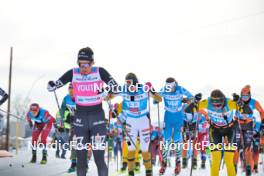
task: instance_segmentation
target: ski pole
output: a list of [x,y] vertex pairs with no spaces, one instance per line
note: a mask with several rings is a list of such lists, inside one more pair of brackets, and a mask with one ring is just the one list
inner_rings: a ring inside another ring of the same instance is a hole
[[62,114],[58,99],[58,97],[56,91],[54,91],[54,96],[56,101],[57,107],[59,111],[61,121],[60,119],[60,124],[61,122],[60,126],[61,124],[64,128],[63,114]]
[[[124,126],[125,125],[121,123],[122,127],[124,130],[125,135],[128,136],[129,139],[132,143],[135,148],[136,148],[136,145],[132,139],[131,135],[129,135]],[[109,106],[110,111],[111,109],[111,107],[108,101],[107,102]],[[109,119],[110,119],[110,118],[109,117]]]
[[11,116],[15,118],[21,120],[25,120],[23,118],[18,116],[11,113],[8,113],[7,111],[0,109],[0,111],[10,115]]

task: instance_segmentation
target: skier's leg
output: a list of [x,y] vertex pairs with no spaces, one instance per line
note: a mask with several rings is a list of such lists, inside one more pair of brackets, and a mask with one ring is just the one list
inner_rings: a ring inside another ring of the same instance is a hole
[[229,129],[228,127],[225,131],[226,134],[225,135],[226,144],[228,144],[224,149],[224,159],[227,169],[228,176],[235,176],[236,174],[235,168],[233,160],[234,160],[234,156],[235,148],[234,144],[235,140],[235,135],[234,130],[231,126]]
[[258,173],[258,169],[259,155],[259,151],[260,147],[259,149],[260,141],[260,136],[259,134],[255,136],[253,142],[253,155],[254,165],[254,169],[255,173]]
[[[91,139],[93,147],[93,156],[94,156],[95,163],[97,167],[98,173],[99,176],[108,176],[108,169],[104,158],[106,143],[106,136],[107,132],[106,123],[104,117],[104,111],[99,111],[101,112],[94,113],[93,116],[90,116],[90,122],[91,128],[90,126],[91,132]],[[95,147],[96,145],[96,148],[94,148]]]
[[32,163],[36,163],[37,157],[36,159],[37,155],[37,148],[38,138],[41,132],[42,131],[34,126],[32,132],[32,158],[30,162]]
[[[219,170],[221,162],[222,154],[222,148],[217,144],[222,144],[222,135],[217,128],[212,127],[211,126],[209,130],[210,140],[210,145],[212,161],[211,168],[211,176],[219,176]],[[232,158],[232,162],[233,164],[233,160]]]
[[150,134],[149,119],[147,117],[143,117],[140,119],[141,121],[142,122],[138,124],[141,124],[140,129],[140,134],[139,132],[140,138],[140,145],[142,152],[143,161],[146,171],[146,175],[152,175],[152,170],[151,155],[149,151],[150,138]]
[[76,111],[76,115],[73,123],[74,127],[74,131],[75,137],[74,135],[73,139],[76,139],[77,144],[76,147],[77,165],[77,176],[86,176],[87,168],[87,150],[85,147],[86,143],[87,145],[89,141],[88,136],[89,135],[88,130],[88,118],[86,113]]
[[138,127],[136,122],[138,119],[128,117],[126,121],[126,126],[128,134],[127,134],[126,138],[128,146],[128,153],[127,157],[128,163],[128,171],[130,175],[132,175],[134,174],[135,164],[135,158],[136,146],[135,146],[137,142],[138,132]]

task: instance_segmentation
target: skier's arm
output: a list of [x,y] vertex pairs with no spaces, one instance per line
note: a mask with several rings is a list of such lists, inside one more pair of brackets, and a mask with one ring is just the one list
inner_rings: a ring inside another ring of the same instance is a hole
[[260,117],[263,124],[264,122],[264,111],[262,107],[258,101],[256,101],[255,107],[256,105],[256,110],[260,113]]
[[198,107],[199,113],[204,114],[206,118],[207,121],[211,120],[210,119],[207,113],[206,112],[206,111],[208,107],[208,99],[205,99],[203,100],[198,103]]
[[8,95],[5,91],[0,88],[0,105],[1,105],[7,100],[9,96]]
[[30,117],[29,116],[29,112],[27,112],[26,116],[26,120],[28,123],[31,129],[33,127],[33,123]]
[[118,84],[117,83],[114,78],[110,75],[108,71],[101,67],[100,66],[99,71],[100,75],[102,80],[107,84],[110,89],[109,93],[111,94],[113,93],[117,93]]
[[157,92],[156,92],[154,88],[150,82],[147,82],[146,85],[148,88],[151,96],[155,101],[159,103],[160,101],[161,103],[162,99],[161,95]]
[[65,97],[64,98],[61,105],[60,114],[61,112],[61,117],[63,117],[65,113],[67,106],[66,108],[66,104]]
[[50,91],[54,91],[58,88],[59,88],[72,81],[73,73],[73,69],[72,69],[68,71],[63,75],[56,81],[49,81],[48,84],[48,90]]
[[193,97],[193,95],[187,90],[183,87],[181,87],[181,93],[187,97],[188,99],[192,99]]
[[43,121],[44,123],[48,123],[50,121],[54,122],[55,120],[56,119],[52,116],[50,114],[47,110],[44,115]]

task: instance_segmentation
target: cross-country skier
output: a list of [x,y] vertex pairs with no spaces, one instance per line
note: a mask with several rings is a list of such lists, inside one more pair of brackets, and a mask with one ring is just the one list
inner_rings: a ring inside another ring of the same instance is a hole
[[42,152],[43,155],[42,156],[41,164],[46,164],[47,162],[47,158],[46,141],[49,134],[51,130],[52,126],[52,125],[55,121],[54,117],[50,115],[48,111],[40,107],[37,103],[34,103],[30,105],[30,108],[26,116],[27,121],[32,129],[32,158],[30,162],[32,163],[36,163],[37,159],[37,153],[38,139],[40,135],[41,137],[41,143],[44,148]]
[[151,138],[150,147],[151,155],[152,165],[155,166],[156,164],[156,157],[158,154],[160,164],[162,161],[162,156],[160,148],[160,143],[162,139],[162,135],[161,131],[159,127],[153,127],[153,129],[151,133]]
[[76,110],[73,125],[75,135],[78,140],[78,144],[82,144],[83,147],[77,148],[77,176],[85,176],[87,168],[87,147],[86,149],[87,144],[92,143],[93,145],[93,154],[94,158],[97,168],[99,176],[108,176],[108,169],[104,159],[105,147],[105,142],[107,130],[106,126],[105,115],[102,106],[102,102],[105,96],[105,95],[102,89],[105,82],[108,86],[108,89],[111,94],[114,88],[116,88],[117,84],[110,74],[102,67],[94,67],[94,54],[91,48],[87,47],[79,50],[78,56],[77,63],[79,67],[71,69],[56,81],[49,81],[48,86],[48,91],[54,91],[58,88],[63,86],[69,82],[72,82],[76,106]]
[[210,97],[204,100],[199,103],[199,110],[203,110],[207,113],[210,124],[209,135],[210,133],[210,147],[212,156],[211,173],[212,176],[219,176],[219,172],[222,154],[223,150],[223,157],[227,168],[227,172],[228,176],[235,176],[236,174],[233,160],[234,158],[234,153],[236,149],[235,138],[234,117],[236,113],[237,105],[239,109],[240,108],[236,103],[236,102],[225,97],[225,96],[221,91],[217,89],[212,91]]
[[121,94],[123,98],[122,109],[119,119],[124,124],[126,124],[127,137],[128,149],[128,157],[127,155],[128,163],[128,171],[129,176],[134,176],[135,162],[136,142],[139,134],[140,146],[142,152],[143,162],[146,170],[146,176],[152,176],[152,172],[151,155],[149,151],[150,135],[150,124],[148,104],[149,102],[149,95],[155,100],[159,102],[163,100],[162,99],[159,94],[155,92],[153,86],[149,82],[144,85],[139,83],[137,76],[133,73],[128,73],[125,78],[126,83],[124,86]]
[[[199,150],[201,151],[201,159],[202,163],[201,164],[201,168],[205,169],[206,155],[205,151],[206,147],[207,137],[208,133],[208,129],[207,125],[209,125],[207,121],[206,120],[206,116],[205,112],[204,114],[198,111],[198,108],[197,103],[201,100],[202,96],[200,93],[195,95],[195,101],[193,102],[189,102],[189,104],[185,109],[184,130],[184,138],[185,146],[187,146],[192,143],[192,168],[190,169],[196,169],[197,167],[198,146],[200,146]],[[186,168],[188,163],[187,152],[190,150],[183,150],[183,168]],[[189,146],[188,149],[190,149]]]
[[[235,166],[237,167],[238,160],[239,156],[239,150],[243,148],[244,158],[243,157],[245,165],[246,175],[250,176],[251,174],[252,167],[251,166],[253,161],[252,154],[252,148],[253,136],[256,137],[258,136],[258,132],[254,129],[253,125],[256,117],[253,115],[253,111],[256,110],[260,113],[261,120],[264,125],[264,111],[259,102],[251,97],[250,85],[246,85],[246,86],[242,88],[240,95],[233,94],[235,100],[242,104],[242,105],[246,105],[249,106],[249,107],[252,112],[250,115],[246,115],[243,113],[238,113],[237,117],[238,119],[236,125],[236,133],[237,141],[240,145],[241,141],[243,144],[239,146],[239,147],[235,154]],[[254,166],[254,170],[257,171],[258,169],[258,155],[257,148],[255,148],[254,157],[256,163]]]
[[0,105],[1,105],[8,99],[8,95],[4,90],[0,88]]
[[[173,140],[175,144],[181,144],[182,142],[182,132],[184,115],[183,104],[183,98],[186,97],[189,99],[193,99],[193,95],[188,91],[177,83],[177,82],[174,78],[170,77],[166,79],[166,83],[164,87],[161,91],[161,93],[160,93],[164,100],[165,108],[164,121],[165,125],[164,132],[164,144],[168,147],[163,148],[162,154],[163,158],[162,165],[159,171],[160,174],[164,174],[167,166],[167,162],[168,148]],[[175,169],[174,171],[176,175],[180,173],[181,169],[181,161],[182,149],[180,145],[177,145],[180,147],[177,147],[176,152],[176,164]],[[174,134],[173,136],[171,135]]]

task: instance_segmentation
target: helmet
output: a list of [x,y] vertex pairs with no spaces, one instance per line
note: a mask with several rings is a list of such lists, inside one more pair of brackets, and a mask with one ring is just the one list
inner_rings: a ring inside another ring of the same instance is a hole
[[70,83],[68,87],[68,89],[72,89],[73,87],[72,83]]
[[125,80],[128,84],[135,85],[138,83],[138,79],[137,76],[133,73],[131,72],[126,75]]
[[94,56],[94,54],[91,48],[87,47],[85,48],[83,48],[79,50],[78,55],[78,59],[77,61],[81,60],[90,61],[92,61],[90,62],[94,61],[93,54]]
[[218,108],[223,107],[225,102],[225,96],[222,92],[221,90],[217,89],[215,91],[214,89],[211,93],[210,98],[210,103],[214,106]]
[[176,90],[176,88],[178,85],[177,80],[176,82],[175,78],[171,77],[168,77],[166,80],[166,91],[173,92],[177,91]]
[[244,86],[241,90],[241,95],[250,95],[251,94],[250,89],[251,88],[250,85],[248,85]]
[[30,106],[30,111],[34,112],[38,112],[40,108],[39,105],[40,104],[34,103],[33,102]]

